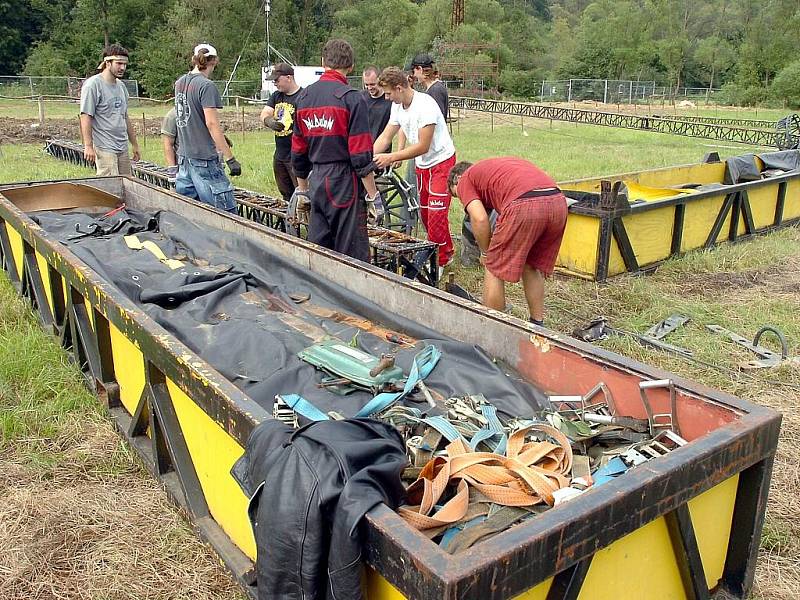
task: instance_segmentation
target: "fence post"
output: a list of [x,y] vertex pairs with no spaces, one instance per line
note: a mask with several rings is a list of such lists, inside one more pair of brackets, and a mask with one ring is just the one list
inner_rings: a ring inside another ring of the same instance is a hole
[[541,86],[540,99],[540,103],[543,103],[543,97],[545,82],[543,79]]
[[629,90],[629,103],[634,105],[632,97],[633,89],[633,81],[630,81]]
[[40,94],[38,97],[38,116],[40,127],[43,128],[45,124],[45,113],[43,97]]
[[607,102],[608,86],[608,81],[606,78],[605,82],[604,91],[604,104],[608,103]]
[[572,79],[569,80],[568,89],[568,97],[567,102],[571,102],[572,98]]

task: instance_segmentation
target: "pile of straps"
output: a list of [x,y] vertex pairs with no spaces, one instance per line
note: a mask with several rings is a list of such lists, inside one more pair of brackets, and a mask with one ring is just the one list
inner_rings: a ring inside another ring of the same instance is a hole
[[[442,415],[424,417],[417,408],[394,406],[377,417],[391,423],[405,433],[413,467],[405,473],[417,475],[407,490],[407,504],[398,510],[402,518],[431,539],[441,538],[438,544],[450,553],[462,551],[475,543],[555,504],[554,494],[571,483],[573,456],[570,440],[557,429],[547,424],[530,421],[504,428],[497,417],[496,408],[479,395],[447,400],[451,420]],[[436,451],[445,440],[444,452]],[[421,429],[422,435],[407,435]]]

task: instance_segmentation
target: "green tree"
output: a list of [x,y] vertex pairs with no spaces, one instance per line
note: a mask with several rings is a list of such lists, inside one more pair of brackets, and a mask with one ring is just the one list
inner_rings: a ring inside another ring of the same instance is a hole
[[375,64],[382,67],[390,65],[403,65],[409,49],[413,44],[419,9],[411,0],[358,0],[334,13],[334,28],[331,36],[347,39],[354,46],[356,57],[356,71],[368,64]]

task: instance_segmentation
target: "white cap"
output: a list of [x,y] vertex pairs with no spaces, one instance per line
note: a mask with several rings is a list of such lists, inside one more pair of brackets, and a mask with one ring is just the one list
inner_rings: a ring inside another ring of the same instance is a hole
[[212,45],[205,43],[201,43],[195,47],[193,52],[195,56],[198,56],[201,50],[207,50],[206,56],[211,56],[215,57],[218,56],[217,51]]

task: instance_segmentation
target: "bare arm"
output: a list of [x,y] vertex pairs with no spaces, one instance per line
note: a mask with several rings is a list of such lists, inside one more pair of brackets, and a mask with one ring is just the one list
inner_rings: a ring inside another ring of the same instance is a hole
[[388,124],[378,138],[374,141],[373,148],[373,153],[378,154],[380,150],[389,148],[394,137],[400,129],[399,125]]
[[233,159],[233,153],[225,138],[220,122],[219,123],[218,109],[214,108],[204,108],[204,114],[207,127],[218,151],[222,153],[225,160]]
[[260,114],[260,119],[263,123],[268,118],[272,118],[274,114],[274,107],[268,106],[264,106]]
[[128,137],[133,151],[132,157],[134,161],[138,161],[141,157],[136,134],[135,130],[126,112],[125,118]]
[[420,129],[419,134],[419,142],[390,153],[379,154],[374,157],[376,164],[381,167],[385,167],[395,162],[415,158],[428,152],[432,142],[435,129],[435,124],[429,124]]
[[164,156],[167,166],[177,166],[177,160],[175,148],[175,139],[170,136],[162,134],[162,139]]
[[93,163],[96,159],[96,154],[93,147],[92,134],[93,117],[85,113],[80,113],[80,127],[84,148],[84,158],[88,161]]
[[469,215],[475,239],[482,254],[487,253],[490,243],[492,233],[488,214],[482,202],[477,199],[475,199],[467,204],[466,210]]
[[377,187],[374,180],[374,173],[369,173],[366,177],[362,177],[361,180],[363,183],[368,196],[374,198],[378,192]]

